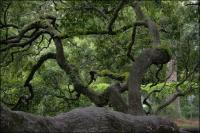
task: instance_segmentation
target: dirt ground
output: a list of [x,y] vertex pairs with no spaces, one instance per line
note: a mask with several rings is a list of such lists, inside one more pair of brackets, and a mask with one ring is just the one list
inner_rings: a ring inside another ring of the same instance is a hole
[[199,127],[199,123],[200,125],[199,120],[188,120],[178,119],[174,121],[176,122],[175,123],[180,127]]

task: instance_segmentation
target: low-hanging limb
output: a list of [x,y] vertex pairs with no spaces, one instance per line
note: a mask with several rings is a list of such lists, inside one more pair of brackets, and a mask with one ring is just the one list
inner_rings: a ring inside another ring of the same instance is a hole
[[[162,49],[149,49],[149,51],[145,53],[146,52],[142,53],[140,57],[142,57],[144,55],[146,55],[146,57],[142,59],[143,58],[141,58],[142,62],[143,63],[147,63],[146,66],[143,66],[143,69],[144,67],[146,68],[142,70],[140,71],[139,69],[139,75],[140,73],[139,80],[137,77],[136,79],[138,73],[135,68],[139,68],[143,65],[138,65],[139,64],[141,63],[135,63],[132,70],[136,70],[133,72],[131,72],[130,76],[131,78],[128,78],[131,80],[128,82],[129,94],[129,107],[128,109],[130,114],[143,114],[143,110],[140,101],[141,96],[139,92],[140,86],[140,78],[142,77],[148,67],[152,64],[156,64],[156,65],[160,64],[164,64],[169,61],[170,58],[168,53],[166,50]],[[145,26],[148,27],[150,36],[152,37],[152,42],[155,46],[156,45],[160,44],[160,39],[158,30],[156,24],[149,19],[150,18],[145,17],[138,4],[134,2],[133,6],[134,10],[135,8],[136,16],[141,19],[138,19],[145,22]],[[100,32],[100,33],[96,32],[86,33],[89,34],[109,34],[109,32],[105,31],[104,32]],[[99,106],[105,105],[105,104],[108,100],[103,101],[105,102],[99,102],[102,104]],[[135,106],[134,106],[135,104],[134,103],[138,104]],[[152,54],[147,54],[149,52]],[[134,86],[137,88],[132,88]],[[130,79],[133,78],[134,77],[135,79]],[[92,97],[89,99],[93,99]],[[97,98],[96,101],[98,101]],[[134,67],[137,66],[139,67]],[[138,62],[140,62],[139,60]],[[96,97],[95,95],[94,97]],[[154,52],[156,53],[153,53]],[[134,73],[136,74],[133,74]],[[132,103],[134,104],[131,104]]]
[[[54,26],[51,25],[53,24],[45,23],[40,21],[38,22],[37,23],[38,27],[43,30],[50,35],[53,39],[56,49],[56,60],[61,69],[65,71],[65,72],[69,77],[74,87],[75,91],[86,96],[93,102],[97,105],[100,106],[105,105],[110,101],[108,100],[113,101],[113,98],[109,99],[110,95],[111,94],[115,94],[119,96],[121,96],[120,97],[116,99],[121,100],[121,97],[122,96],[118,95],[121,90],[123,90],[121,86],[114,87],[111,89],[109,90],[113,90],[113,88],[118,89],[114,91],[116,92],[114,93],[102,93],[106,95],[100,95],[96,93],[91,90],[86,86],[82,83],[78,70],[65,59],[64,52],[62,42],[61,40],[63,36],[58,33]],[[150,63],[146,66],[148,69],[148,65],[155,64],[160,64],[160,58],[164,57],[167,55],[166,52],[167,51],[162,51],[161,49],[151,49],[148,51],[152,54],[149,55],[147,57],[147,63]],[[141,85],[136,83],[140,83],[140,79],[136,79],[137,80],[133,80],[133,82],[136,81],[133,84],[129,82],[129,86],[135,85],[138,87]],[[122,106],[116,107],[119,111],[120,110],[122,109],[122,107],[126,108],[126,104],[123,104],[123,100],[122,102],[120,101],[119,104],[120,102]],[[129,77],[135,76],[135,79],[137,76],[137,70],[135,74],[130,74],[131,76]],[[133,110],[134,107],[129,106],[131,111],[129,112],[133,112],[134,108]],[[103,34],[108,34],[108,31],[104,32],[101,33]],[[91,34],[93,33],[97,34],[97,32],[91,32],[87,34]],[[137,67],[137,63],[135,63],[133,68],[135,68],[136,65]],[[136,94],[137,99],[140,94]],[[143,52],[141,56],[144,54],[144,55],[147,53]],[[151,61],[149,62],[148,60],[149,56]],[[143,75],[144,71],[139,74]],[[129,90],[132,90],[132,89],[133,88],[129,87]],[[136,91],[135,93],[134,90],[133,93],[133,94],[138,92]],[[141,59],[144,61],[145,61],[145,59]],[[117,104],[113,104],[114,106]],[[140,89],[138,88],[135,90]],[[154,40],[156,38],[155,36]],[[103,97],[106,96],[108,97]],[[137,103],[140,104],[142,103]],[[151,51],[152,50],[152,53],[151,52]]]
[[[101,95],[98,94],[86,87],[82,82],[79,76],[80,76],[78,71],[73,65],[69,64],[68,60],[65,58],[64,53],[62,42],[58,32],[54,29],[51,25],[47,24],[47,31],[49,34],[53,39],[56,49],[56,59],[57,63],[60,67],[61,69],[65,71],[65,72],[69,77],[73,85],[76,92],[84,95],[88,97],[91,101],[95,103],[96,105],[101,106],[106,103],[107,105],[108,103],[108,102],[106,98]],[[109,94],[111,94],[110,92]]]
[[9,49],[15,47],[22,47],[22,48],[30,44],[33,44],[31,43],[35,40],[41,35],[47,32],[45,30],[41,30],[39,31],[32,36],[26,41],[22,42],[19,41],[21,40],[20,38],[18,43],[18,39],[16,42],[4,42],[9,44],[4,47],[0,49],[1,52],[7,51]]
[[[109,90],[107,94],[105,90],[105,93],[101,94],[100,95],[96,93],[83,84],[80,77],[78,70],[72,65],[70,64],[66,58],[65,59],[64,52],[62,42],[58,32],[57,32],[55,28],[48,24],[45,26],[47,27],[46,29],[49,34],[53,39],[56,49],[56,59],[57,63],[60,67],[61,69],[65,71],[65,72],[69,77],[71,81],[70,81],[73,85],[76,92],[80,94],[82,94],[86,96],[93,102],[98,106],[104,106],[108,104],[109,98],[112,95],[110,94],[114,95],[114,93],[110,93],[110,91]],[[112,92],[113,88],[114,88],[118,90],[119,86],[117,87],[115,87],[111,86],[112,89],[110,89]],[[118,99],[119,101],[121,97],[118,94]],[[123,104],[120,107],[121,108],[125,106],[125,104]],[[119,106],[115,108],[120,110],[122,109],[119,109]],[[115,106],[118,104],[114,104],[113,102],[113,106]],[[109,97],[104,97],[107,96]]]
[[[83,84],[80,78],[80,76],[78,70],[65,59],[64,52],[61,37],[61,36],[51,22],[52,22],[52,20],[48,21],[44,21],[45,18],[40,18],[44,20],[39,20],[34,22],[29,25],[26,25],[21,31],[20,30],[18,35],[11,37],[10,37],[6,40],[0,41],[7,45],[7,47],[2,51],[6,51],[14,47],[23,47],[29,44],[29,42],[31,43],[44,33],[49,34],[52,39],[54,42],[56,49],[56,54],[52,56],[51,57],[56,59],[57,63],[60,67],[69,77],[71,81],[70,81],[73,85],[75,90],[78,94],[82,94],[86,96],[94,103],[98,106],[103,106],[107,105],[110,99],[108,98],[112,95],[114,95],[117,93],[111,93],[105,92],[101,94],[96,93]],[[21,103],[23,103],[28,104],[28,103],[33,97],[33,93],[32,86],[30,82],[33,78],[34,74],[36,71],[42,64],[46,59],[45,57],[51,58],[49,57],[50,53],[49,56],[45,56],[40,59],[38,63],[34,66],[31,72],[24,85],[25,88],[26,86],[29,90],[30,94],[26,96],[21,96],[18,101],[16,105],[13,109],[16,110],[20,104]],[[32,35],[30,38],[25,34],[33,30]],[[20,42],[27,37],[29,38],[27,42]],[[120,98],[118,94],[118,100],[120,100],[121,96]],[[113,88],[111,84],[111,86],[112,89],[110,89],[112,92]],[[121,87],[116,87],[117,90]],[[113,104],[113,108],[114,106],[118,104]],[[117,107],[115,108],[117,109],[122,110]],[[104,97],[104,96],[108,96],[109,97]],[[120,108],[122,107],[121,105]]]
[[[32,23],[25,26],[20,30],[18,35],[11,36],[5,39],[0,40],[0,44],[1,46],[6,45],[11,45],[11,47],[21,47],[19,46],[23,44],[26,42],[29,42],[30,40],[34,40],[39,36],[44,33],[45,33],[45,31],[44,29],[48,28],[46,27],[48,26],[44,24],[47,23],[43,20],[39,20],[32,22]],[[28,41],[25,41],[25,42],[21,44],[18,43],[20,43],[22,39],[27,39],[28,37]],[[30,36],[26,34],[29,34],[30,31],[31,33]],[[34,32],[31,32],[32,30]],[[1,50],[0,50],[1,52],[3,51]],[[52,19],[51,22],[52,24]],[[44,30],[41,30],[42,29]]]
[[[9,65],[10,63],[14,61],[14,55],[18,53],[24,52],[29,50],[33,42],[30,42],[29,45],[25,48],[24,49],[11,52],[10,57],[11,55],[11,60],[10,60],[5,63],[3,64],[5,65],[0,65],[0,67],[5,67]],[[35,56],[39,55],[41,51],[45,48],[48,48],[51,42],[51,39],[53,38],[50,38],[47,46],[45,47],[40,48],[42,49],[37,49],[38,51],[35,55]],[[38,48],[39,46],[42,42],[44,37],[44,35],[42,35],[42,38],[38,45]],[[27,45],[29,43],[25,44],[23,45]],[[34,41],[34,40],[35,39],[31,40]],[[18,43],[17,45],[19,45]]]
[[24,95],[20,97],[18,101],[14,107],[11,109],[15,110],[17,109],[19,105],[23,102],[23,103],[28,104],[29,100],[31,100],[34,96],[34,95],[31,83],[30,82],[33,78],[36,71],[40,68],[43,63],[49,59],[54,59],[56,58],[56,54],[54,53],[48,53],[40,57],[40,59],[38,61],[33,67],[24,84],[24,87],[27,87],[29,90],[29,94],[28,96],[24,96]]
[[[20,34],[18,35],[11,36],[6,39],[1,39],[0,41],[1,47],[6,44],[13,45],[11,46],[6,46],[6,48],[4,48],[0,49],[1,52],[8,50],[9,48],[18,47],[22,47],[24,45],[28,45],[26,44],[30,43],[31,37],[34,39],[36,39],[31,36],[37,36],[46,33],[44,30],[37,30],[40,28],[36,26],[35,23],[40,23],[37,21],[35,22],[32,23],[34,24],[30,24],[31,26],[24,27],[20,32]],[[67,33],[59,35],[61,39],[71,38],[75,36],[88,35],[111,35],[107,30],[103,30],[101,31],[82,31],[74,33]],[[112,31],[112,35],[117,35],[117,34],[128,30],[133,26],[131,25],[126,25],[114,31]],[[34,29],[35,29],[30,35],[26,35],[26,33]],[[24,38],[29,40],[27,41],[23,42],[19,42]],[[21,43],[21,46],[20,45],[19,43]]]

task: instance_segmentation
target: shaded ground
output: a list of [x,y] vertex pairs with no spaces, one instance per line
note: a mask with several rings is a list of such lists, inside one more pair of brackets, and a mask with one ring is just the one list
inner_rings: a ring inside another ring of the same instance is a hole
[[197,127],[195,128],[199,127],[199,123],[200,125],[199,120],[188,120],[178,119],[174,121],[176,122],[175,123],[180,127]]

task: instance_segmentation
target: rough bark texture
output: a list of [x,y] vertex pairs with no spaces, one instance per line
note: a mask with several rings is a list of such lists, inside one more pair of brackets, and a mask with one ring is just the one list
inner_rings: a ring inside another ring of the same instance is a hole
[[[15,47],[24,47],[30,44],[34,41],[39,37],[45,34],[48,34],[55,44],[56,52],[52,57],[45,57],[44,60],[42,56],[38,63],[32,69],[30,74],[25,82],[24,87],[28,87],[30,93],[29,95],[20,97],[16,106],[12,109],[17,109],[22,104],[28,104],[30,100],[32,100],[34,96],[33,92],[33,88],[30,82],[33,78],[34,74],[45,61],[51,58],[56,59],[57,63],[70,79],[70,83],[74,86],[74,90],[80,95],[80,94],[84,95],[90,99],[94,104],[100,107],[105,106],[109,104],[117,111],[125,112],[136,115],[143,115],[144,113],[141,102],[140,87],[141,83],[141,79],[148,68],[152,64],[165,64],[168,60],[168,54],[164,51],[160,49],[151,48],[142,52],[136,60],[130,73],[128,84],[129,96],[129,105],[124,102],[120,94],[126,89],[118,84],[109,86],[106,91],[101,94],[97,93],[88,87],[80,77],[79,70],[72,64],[68,60],[65,55],[62,42],[63,37],[57,29],[55,21],[56,21],[56,17],[48,15],[40,16],[40,19],[25,26],[20,30],[18,35],[9,37],[4,40],[0,40],[0,43],[2,43],[3,48],[0,49],[1,53]],[[112,17],[108,25],[108,31],[99,33],[100,34],[116,34],[117,32],[112,32],[112,27],[117,17],[118,13],[124,5],[132,3],[132,6],[134,10],[138,20],[133,23],[133,27],[132,40],[129,46],[129,50],[128,55],[130,54],[130,51],[133,45],[136,32],[136,26],[144,26],[149,29],[149,33],[152,39],[152,44],[156,45],[160,44],[160,40],[159,33],[157,26],[152,20],[143,13],[137,1],[131,2],[132,1],[121,0],[115,9]],[[89,32],[83,35],[90,34],[98,34],[95,32]],[[31,33],[29,36],[29,31]]]
[[120,132],[143,133],[178,133],[178,129],[176,125],[172,122],[168,120],[154,116],[135,116],[114,111],[110,111],[105,108],[95,107],[80,108],[71,111],[67,113],[60,114],[54,117],[47,117],[37,116],[23,112],[17,111],[11,111],[5,107],[1,107],[1,132],[59,132]]
[[170,57],[167,51],[163,49],[147,49],[137,58],[133,64],[132,69],[129,76],[128,84],[129,88],[128,92],[129,102],[129,113],[135,115],[144,115],[143,106],[142,108],[141,99],[140,88],[142,79],[145,73],[150,66],[150,65],[154,64],[158,65],[159,64],[163,64],[167,63],[170,59]]

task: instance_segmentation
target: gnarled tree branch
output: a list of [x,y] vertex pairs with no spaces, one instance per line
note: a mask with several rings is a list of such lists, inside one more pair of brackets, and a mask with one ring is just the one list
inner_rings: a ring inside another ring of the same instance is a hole
[[34,65],[29,75],[24,84],[24,87],[28,87],[30,94],[29,96],[21,96],[16,104],[16,105],[11,109],[16,110],[21,103],[24,102],[27,104],[28,104],[29,100],[31,100],[34,96],[34,95],[31,83],[30,82],[33,78],[35,73],[46,60],[50,59],[54,59],[56,58],[56,54],[54,53],[48,53],[44,55],[40,57],[40,58],[37,63],[37,64]]
[[151,36],[152,40],[152,44],[155,45],[159,45],[160,43],[160,37],[158,28],[155,22],[152,21],[149,17],[145,16],[141,9],[139,5],[139,3],[140,2],[136,1],[132,3],[132,6],[134,10],[138,20],[143,21],[145,22],[146,26],[147,26],[149,31],[149,35]]
[[167,51],[163,49],[147,49],[137,58],[133,64],[132,69],[131,69],[128,81],[128,85],[129,89],[128,91],[129,105],[129,113],[136,115],[140,115],[144,114],[144,113],[141,102],[140,86],[142,81],[142,79],[147,69],[153,64],[163,64],[167,63],[170,59],[170,57]]

